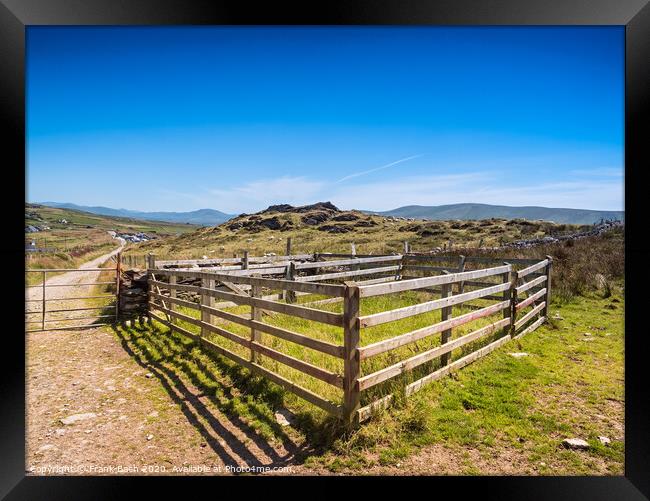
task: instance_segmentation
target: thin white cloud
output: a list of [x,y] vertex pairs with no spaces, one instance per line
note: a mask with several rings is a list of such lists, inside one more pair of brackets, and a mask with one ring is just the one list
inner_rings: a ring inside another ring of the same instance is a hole
[[330,197],[332,202],[342,207],[381,211],[408,205],[442,205],[460,203],[483,203],[497,205],[558,207],[609,210],[623,210],[623,183],[617,179],[609,179],[589,181],[578,180],[520,185],[504,187],[502,180],[492,174],[479,172],[466,174],[404,178],[388,182],[371,183],[340,189]]
[[382,166],[365,171],[354,173],[346,176],[336,181],[336,183],[340,183],[349,179],[365,175],[374,172],[385,169],[390,167],[413,159],[418,158],[423,156],[423,154],[418,154],[420,155],[415,155],[404,158],[390,163]]
[[263,209],[272,204],[285,203],[296,205],[302,205],[312,203],[317,198],[324,187],[324,183],[304,177],[293,177],[286,176],[278,178],[253,181],[242,185],[226,189],[216,188],[208,190],[209,198],[211,202],[209,206],[228,212],[252,212]]

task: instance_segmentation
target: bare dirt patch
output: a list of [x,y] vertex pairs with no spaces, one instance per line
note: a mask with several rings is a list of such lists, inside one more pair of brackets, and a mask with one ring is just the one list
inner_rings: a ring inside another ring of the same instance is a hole
[[[291,465],[299,446],[285,443],[269,444],[259,439],[244,425],[219,412],[211,403],[210,399],[190,384],[158,368],[139,364],[119,343],[112,332],[104,328],[90,330],[32,333],[28,340],[27,369],[27,472],[40,475],[42,467],[59,465],[80,468],[135,465],[149,474],[174,473],[173,468],[204,466],[215,467],[238,466],[274,467]],[[84,417],[68,425],[62,424],[62,419],[80,415]]]

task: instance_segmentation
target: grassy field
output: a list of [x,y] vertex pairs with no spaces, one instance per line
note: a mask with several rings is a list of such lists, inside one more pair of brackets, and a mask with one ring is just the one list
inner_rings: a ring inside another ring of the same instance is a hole
[[128,251],[140,256],[152,251],[160,259],[177,259],[232,257],[235,253],[241,255],[246,249],[255,257],[271,252],[284,256],[287,237],[291,237],[293,253],[333,252],[338,253],[350,253],[350,244],[354,242],[358,254],[403,252],[403,241],[409,241],[412,252],[424,252],[445,245],[451,240],[453,246],[492,246],[521,239],[535,238],[579,231],[585,227],[538,221],[492,219],[479,221],[409,221],[364,214],[357,211],[326,212],[317,210],[304,213],[286,212],[274,212],[252,215],[243,215],[213,228],[203,228],[175,237],[139,244]]

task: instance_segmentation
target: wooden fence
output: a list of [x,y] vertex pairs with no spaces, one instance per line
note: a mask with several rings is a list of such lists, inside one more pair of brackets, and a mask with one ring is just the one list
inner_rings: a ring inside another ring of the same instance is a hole
[[[548,314],[551,259],[535,260],[409,254],[378,256],[321,253],[294,255],[202,260],[158,261],[149,255],[149,317],[197,341],[201,345],[270,380],[346,422],[362,422],[394,400],[395,380],[417,373],[417,379],[403,384],[407,395],[487,354],[508,341],[532,331],[544,322]],[[439,321],[371,343],[365,342],[364,332],[379,326],[427,314],[437,310],[441,312]],[[276,344],[263,341],[262,334],[315,351],[338,360],[340,368],[335,370],[286,353]],[[369,297],[414,294],[434,296],[405,307],[363,314]],[[328,398],[271,367],[280,364],[338,389],[337,398]],[[305,328],[298,332],[265,321],[265,316],[288,315]],[[337,342],[326,341],[310,334],[323,330],[315,324],[325,325],[339,333]],[[472,322],[481,324],[469,332],[454,338],[453,331],[470,326]],[[336,312],[318,308],[329,303],[342,303],[342,311]],[[226,308],[248,307],[251,313],[231,312]],[[196,312],[196,316],[180,312],[181,307]],[[260,357],[269,357],[275,364],[265,364]],[[388,365],[377,367],[376,360],[388,361]],[[199,327],[201,332],[191,332],[189,325]],[[452,353],[462,351],[460,358],[452,359]],[[439,335],[439,344],[433,345],[434,335]],[[427,343],[425,351],[419,350],[419,346]]]

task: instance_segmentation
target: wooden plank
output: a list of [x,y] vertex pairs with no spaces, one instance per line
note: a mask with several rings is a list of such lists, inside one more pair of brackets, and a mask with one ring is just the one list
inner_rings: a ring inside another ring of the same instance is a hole
[[486,288],[468,292],[454,296],[439,299],[401,308],[359,317],[360,327],[364,328],[398,320],[420,314],[429,312],[437,309],[462,303],[471,300],[476,299],[509,289],[510,283],[505,283]]
[[360,403],[360,392],[358,388],[358,379],[360,375],[360,355],[359,351],[360,337],[360,330],[358,321],[360,306],[360,302],[359,287],[353,282],[346,282],[346,295],[344,299],[344,314],[343,318],[344,338],[344,382],[343,380],[345,418],[350,425],[356,416]]
[[496,282],[492,282],[472,281],[466,281],[463,283],[467,286],[478,287],[489,287],[497,284]]
[[[253,345],[256,343],[261,343],[262,339],[261,333],[255,328],[255,325],[251,325],[250,335],[251,343],[251,351],[250,358],[252,362],[258,362],[257,352],[259,354],[259,350],[254,349]],[[253,304],[251,307],[251,319],[257,323],[261,323],[262,319],[262,310],[258,307]],[[261,297],[261,287],[256,285],[252,285],[251,296],[254,297]]]
[[522,301],[515,305],[515,309],[518,311],[530,305],[542,297],[546,294],[546,288],[541,289],[541,290],[530,296],[526,299]]
[[255,341],[251,343],[251,349],[256,353],[264,355],[301,372],[339,388],[343,388],[343,376],[326,370],[319,367],[272,349]]
[[397,261],[401,260],[401,255],[388,255],[390,256],[360,257],[351,259],[330,261],[324,261],[301,263],[296,263],[296,269],[299,270],[317,268],[323,268],[337,266],[343,266],[361,264]]
[[249,348],[251,341],[233,333],[227,330],[198,319],[174,311],[168,310],[154,303],[149,303],[160,311],[168,315],[200,327],[202,330],[201,338],[205,338],[204,333],[208,331],[219,335],[234,342],[239,344],[244,347]]
[[211,271],[179,270],[156,270],[156,273],[168,276],[172,274],[183,277],[192,278],[202,278],[204,274],[209,274],[219,281],[225,280],[233,283],[251,285],[257,285],[274,290],[287,290],[317,294],[335,297],[343,297],[344,293],[344,286],[336,284],[317,284],[298,282],[282,279],[266,278],[243,276],[238,276],[227,274],[216,273]]
[[547,281],[547,276],[543,275],[532,280],[516,288],[518,294],[522,294],[521,293],[526,291]]
[[229,300],[239,305],[246,305],[273,311],[280,313],[298,317],[340,327],[343,325],[343,316],[339,314],[305,307],[292,304],[288,304],[240,295],[214,290],[205,290],[201,290],[207,295],[221,299]]
[[375,401],[370,404],[358,409],[357,414],[357,418],[359,423],[367,421],[372,415],[381,410],[389,407],[392,402],[394,398],[393,394],[389,394]]
[[186,330],[171,324],[156,316],[156,320],[174,329],[178,330],[201,344],[201,346],[227,358],[257,374],[265,377],[282,387],[331,414],[338,417],[342,417],[342,406],[333,403],[277,374],[257,364],[253,363],[226,349],[206,339],[201,339],[196,335]]
[[428,384],[443,377],[448,374],[459,369],[480,358],[481,358],[512,339],[508,336],[503,336],[497,340],[478,350],[466,356],[461,358],[438,370],[406,386],[406,396],[410,395],[418,391]]
[[173,330],[179,332],[192,339],[196,341],[200,341],[200,336],[184,328],[172,323],[168,321],[162,317],[160,317],[153,312],[149,312],[150,316],[157,321],[168,327]]
[[[449,320],[452,316],[453,307],[447,306],[442,308],[441,313],[441,321],[445,321]],[[446,298],[452,296],[452,284],[442,284],[441,298]],[[451,328],[447,328],[441,332],[441,344],[446,344],[451,337],[452,331]],[[447,365],[449,361],[449,352],[447,352],[441,357],[441,362],[443,365]]]
[[412,271],[435,272],[439,272],[446,271],[453,272],[458,271],[456,267],[448,267],[432,266],[428,266],[414,265],[404,264],[403,269],[407,271]]
[[487,269],[467,271],[467,272],[436,276],[397,281],[393,283],[385,284],[368,285],[360,287],[360,297],[370,297],[378,295],[389,294],[408,290],[412,290],[439,285],[478,278],[497,275],[511,271],[512,265],[507,265]]
[[531,273],[535,272],[541,269],[546,267],[548,263],[548,259],[539,262],[526,268],[519,271],[518,272],[519,278],[522,278],[526,276]]
[[548,316],[548,309],[550,305],[551,297],[551,275],[553,260],[552,256],[546,256],[547,258],[548,264],[545,271],[548,278],[546,288],[547,290],[545,300],[546,305],[542,313],[543,316],[546,317]]
[[392,338],[367,345],[359,348],[360,355],[360,359],[363,360],[380,354],[419,340],[449,328],[454,328],[474,320],[494,314],[509,306],[509,302],[501,302],[484,308],[461,315],[443,322],[421,328]]
[[486,263],[493,263],[507,261],[513,264],[533,264],[539,262],[539,259],[529,258],[506,258],[492,257],[472,256],[468,256],[465,260],[469,262]]
[[542,316],[532,324],[516,336],[515,335],[514,339],[518,339],[527,334],[535,330],[546,321],[546,317]]
[[410,255],[404,256],[404,260],[413,261],[417,261],[448,262],[456,262],[459,256],[452,255],[418,254],[408,254]]
[[[215,285],[215,280],[206,276],[202,280],[202,288],[203,292],[201,295],[201,304],[205,306],[212,306],[214,303],[214,298],[205,293],[214,289]],[[212,319],[210,315],[206,310],[201,310],[201,319],[204,323],[211,324]],[[201,336],[205,337],[206,330],[204,326],[201,326]]]
[[363,285],[375,284],[380,283],[392,282],[399,279],[399,278],[394,275],[390,275],[390,276],[360,281],[355,281],[356,284],[360,286]]
[[354,270],[310,276],[296,277],[296,280],[302,282],[310,282],[340,278],[346,278],[358,276],[380,274],[395,271],[400,269],[400,265],[393,265],[395,266],[390,266],[358,270]]
[[[238,294],[243,295],[247,295],[246,291],[236,284],[233,283],[228,281],[220,281],[223,285],[232,291]],[[171,279],[173,277],[170,277],[170,281]]]
[[416,355],[405,360],[371,374],[359,378],[359,390],[362,391],[403,373],[407,372],[423,364],[440,356],[449,355],[454,350],[480,338],[493,333],[499,329],[509,325],[511,319],[505,318],[490,324],[440,346]]
[[542,302],[534,307],[534,308],[522,317],[517,321],[515,323],[515,330],[517,330],[524,325],[533,318],[546,306],[546,302]]
[[[211,264],[233,264],[237,263],[241,264],[243,258],[213,258],[211,259],[198,259],[176,260],[160,260],[155,263],[159,266],[178,266],[198,264],[202,264],[206,265]],[[313,259],[313,254],[299,254],[295,255],[271,256],[249,256],[249,263],[271,263],[275,261]]]
[[172,298],[164,295],[153,292],[149,292],[149,296],[154,298],[163,300],[167,303],[173,304],[197,310],[201,310],[201,305],[193,302],[176,298]]
[[302,306],[311,306],[316,305],[329,304],[341,302],[343,301],[343,298],[326,298],[328,299],[324,299],[307,302],[301,303]]
[[251,321],[251,324],[259,330],[274,336],[315,350],[324,353],[340,358],[344,358],[344,350],[342,346],[335,345],[330,343],[309,337],[292,331],[267,324]]

